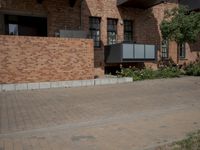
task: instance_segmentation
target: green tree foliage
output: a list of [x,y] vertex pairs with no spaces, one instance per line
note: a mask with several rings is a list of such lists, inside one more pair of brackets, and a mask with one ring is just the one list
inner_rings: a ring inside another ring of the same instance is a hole
[[164,19],[162,22],[160,26],[161,32],[164,39],[168,39],[174,41],[175,41],[179,44],[186,43],[184,42],[192,43],[196,42],[200,34],[200,12],[196,12],[190,11],[185,7],[181,6],[179,8],[175,8],[167,11],[166,10]]

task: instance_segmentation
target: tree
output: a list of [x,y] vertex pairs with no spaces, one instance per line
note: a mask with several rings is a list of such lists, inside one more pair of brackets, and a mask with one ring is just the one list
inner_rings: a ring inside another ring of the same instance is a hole
[[160,27],[163,39],[167,39],[172,41],[176,41],[178,45],[188,42],[188,43],[192,43],[196,42],[200,34],[200,12],[189,11],[186,7],[180,6],[180,7],[169,10],[165,12],[165,16],[163,21],[161,23]]

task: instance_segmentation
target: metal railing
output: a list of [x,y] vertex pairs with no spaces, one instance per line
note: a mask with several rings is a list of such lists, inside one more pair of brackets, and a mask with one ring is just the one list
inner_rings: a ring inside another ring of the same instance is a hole
[[144,44],[125,43],[118,43],[120,44],[108,45],[110,46],[105,46],[105,62],[108,63],[116,63],[129,62],[146,61],[156,61],[157,56],[156,53],[156,45]]

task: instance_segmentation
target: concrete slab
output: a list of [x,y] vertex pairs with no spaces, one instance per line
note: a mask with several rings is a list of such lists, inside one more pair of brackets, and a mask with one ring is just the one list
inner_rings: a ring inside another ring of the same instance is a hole
[[82,81],[80,80],[75,80],[77,81],[72,81],[71,83],[71,87],[81,87],[82,85]]
[[28,84],[27,83],[23,83],[21,84],[16,84],[16,88],[14,89],[19,90],[27,90],[28,88]]
[[17,88],[15,88],[15,84],[3,84],[1,88],[2,91],[13,91]]
[[66,85],[63,87],[68,88],[72,87],[72,81],[65,81],[64,85]]
[[26,83],[8,84],[0,84],[0,91],[6,91],[23,90],[32,90],[41,89],[58,88],[64,88],[81,87],[88,86],[103,85],[114,84],[121,83],[125,83],[132,82],[132,78],[101,78],[103,79],[98,79],[84,80],[66,81],[47,82],[30,83]]
[[47,89],[51,88],[51,83],[49,82],[43,82],[39,83],[39,88],[42,89]]
[[81,80],[81,86],[84,86],[82,87],[87,86],[94,86],[94,80]]
[[39,83],[30,83],[26,84],[28,85],[28,90],[40,89],[39,88]]

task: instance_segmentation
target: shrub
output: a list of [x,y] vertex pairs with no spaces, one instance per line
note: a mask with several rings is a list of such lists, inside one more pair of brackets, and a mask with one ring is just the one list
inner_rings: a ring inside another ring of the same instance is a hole
[[180,141],[171,143],[172,144],[162,146],[157,148],[157,149],[162,150],[167,150],[165,149],[170,150],[199,150],[200,148],[200,129],[199,131],[192,133],[187,136],[188,137]]
[[195,62],[191,63],[190,64],[185,66],[184,68],[185,72],[186,75],[195,76],[200,76],[200,55],[198,52],[197,54],[197,58]]
[[159,78],[167,78],[180,77],[180,76],[182,73],[180,69],[176,67],[166,67],[164,68],[158,69],[156,72],[156,76]]
[[187,66],[185,68],[185,73],[186,75],[195,76],[200,76],[200,62],[196,63],[191,63]]
[[141,70],[134,67],[124,68],[122,67],[120,72],[117,72],[118,76],[127,77],[132,77],[134,81],[139,80],[151,79],[160,78],[168,78],[179,77],[181,74],[181,70],[176,67],[167,67],[161,68],[157,70],[154,70],[150,68],[141,69]]

